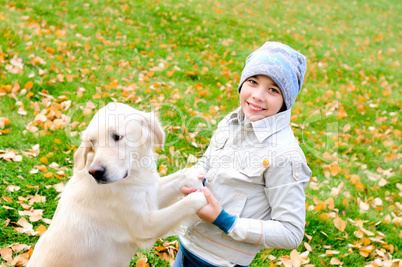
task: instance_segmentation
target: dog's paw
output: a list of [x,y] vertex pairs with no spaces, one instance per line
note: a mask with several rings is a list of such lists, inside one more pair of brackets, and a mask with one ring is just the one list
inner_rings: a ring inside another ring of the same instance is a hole
[[194,192],[185,197],[188,201],[190,201],[193,207],[197,210],[204,206],[208,204],[208,202],[203,192]]
[[200,179],[200,175],[206,175],[196,169],[190,168],[189,169],[185,169],[183,173],[181,174],[183,175],[181,183],[181,187],[188,187],[192,188],[201,189],[203,186],[203,182],[202,184],[203,179]]

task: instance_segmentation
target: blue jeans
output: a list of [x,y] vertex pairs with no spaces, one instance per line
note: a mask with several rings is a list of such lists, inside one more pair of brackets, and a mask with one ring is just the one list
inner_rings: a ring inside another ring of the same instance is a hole
[[202,267],[198,265],[196,265],[192,263],[186,258],[182,252],[181,248],[177,253],[173,267]]
[[[173,267],[203,267],[203,265],[201,265],[196,262],[192,262],[187,258],[185,256],[182,252],[181,248],[177,253],[175,261],[173,265]],[[243,267],[247,267],[249,266],[245,266]],[[237,264],[236,266],[238,266]]]

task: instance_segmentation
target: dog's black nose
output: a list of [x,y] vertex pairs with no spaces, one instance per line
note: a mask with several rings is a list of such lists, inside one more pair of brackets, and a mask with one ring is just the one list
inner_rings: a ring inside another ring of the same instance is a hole
[[98,182],[100,182],[104,181],[104,176],[106,172],[106,169],[102,166],[94,166],[89,169],[89,174],[93,176]]

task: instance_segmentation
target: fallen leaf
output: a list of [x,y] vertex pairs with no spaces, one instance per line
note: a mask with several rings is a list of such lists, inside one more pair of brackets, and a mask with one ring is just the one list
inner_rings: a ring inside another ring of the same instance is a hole
[[330,165],[330,173],[332,176],[336,176],[340,171],[341,169],[337,163],[336,162]]
[[28,250],[32,247],[25,244],[23,244],[15,243],[10,246],[15,253],[19,253],[19,252]]
[[11,192],[12,192],[20,190],[20,187],[18,187],[20,186],[10,185],[6,187],[6,191]]
[[142,258],[136,261],[136,267],[149,267],[149,264],[147,263],[148,259],[145,257],[146,258]]
[[335,226],[339,231],[343,232],[345,229],[347,224],[346,221],[343,220],[339,217],[338,217],[333,220],[333,221],[335,225]]
[[343,265],[343,261],[342,263],[339,259],[335,258],[331,258],[330,263],[332,265]]
[[28,252],[26,253],[25,253],[18,255],[12,260],[11,265],[14,266],[25,266],[28,262],[30,255]]
[[44,234],[45,233],[47,229],[44,225],[40,225],[40,226],[36,228],[36,232],[40,232],[39,233],[40,236]]
[[3,260],[8,261],[6,262],[11,262],[12,260],[12,249],[7,247],[5,248],[0,249],[0,254]]

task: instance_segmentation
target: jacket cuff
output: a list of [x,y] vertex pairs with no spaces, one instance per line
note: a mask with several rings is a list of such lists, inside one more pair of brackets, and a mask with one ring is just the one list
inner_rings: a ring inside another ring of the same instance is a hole
[[215,221],[212,223],[218,227],[227,234],[231,231],[237,219],[237,216],[227,213],[223,208],[221,212],[219,215],[215,220]]
[[[263,227],[263,223],[261,220],[242,218],[240,219],[239,219],[235,226],[230,233],[229,236],[238,241],[250,243],[255,244],[260,244],[263,238],[264,229]],[[278,237],[278,236],[277,232],[276,234],[271,237]],[[284,235],[282,239],[286,239]]]

